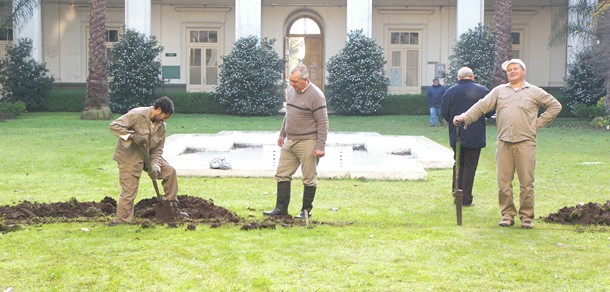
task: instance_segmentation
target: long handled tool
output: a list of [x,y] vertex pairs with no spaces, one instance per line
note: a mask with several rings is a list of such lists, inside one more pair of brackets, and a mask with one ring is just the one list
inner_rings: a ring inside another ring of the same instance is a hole
[[454,180],[453,193],[454,199],[454,203],[456,207],[456,213],[457,225],[462,225],[462,202],[463,194],[462,189],[459,188],[460,163],[461,143],[461,123],[458,123],[456,130],[456,142],[455,165]]
[[[161,195],[159,189],[156,179],[151,178],[157,197],[158,203],[154,204],[153,207],[155,212],[155,216],[160,222],[165,223],[174,222],[176,218],[176,215],[173,209],[169,200],[163,200]],[[144,159],[146,165],[150,168],[152,166],[149,153],[141,147],[135,143],[133,143],[138,150],[141,154]]]

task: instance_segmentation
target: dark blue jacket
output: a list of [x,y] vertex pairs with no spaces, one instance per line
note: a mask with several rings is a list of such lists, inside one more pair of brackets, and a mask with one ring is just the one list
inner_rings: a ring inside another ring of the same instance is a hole
[[[461,114],[465,112],[479,100],[483,98],[489,91],[487,88],[470,80],[459,80],[456,84],[446,90],[443,96],[441,109],[442,115],[449,125],[449,135],[451,148],[455,148],[456,144],[456,128],[453,124],[453,117]],[[486,146],[486,131],[485,116],[482,117],[464,129],[462,124],[461,135],[461,146],[466,148],[475,149],[479,149]],[[486,114],[489,118],[494,112]]]
[[426,95],[426,99],[428,103],[429,107],[441,108],[442,97],[445,91],[445,87],[443,85],[439,85],[437,86],[429,86]]

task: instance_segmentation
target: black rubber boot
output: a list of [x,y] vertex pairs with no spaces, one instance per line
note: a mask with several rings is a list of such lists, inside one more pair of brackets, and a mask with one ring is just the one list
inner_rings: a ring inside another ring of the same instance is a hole
[[281,216],[288,215],[288,206],[290,201],[291,183],[290,181],[283,181],[277,183],[277,194],[276,207],[271,211],[267,212],[263,212],[263,215],[268,216]]
[[303,197],[303,203],[302,208],[300,214],[294,217],[296,219],[304,219],[305,217],[305,212],[307,212],[308,218],[312,217],[311,211],[313,207],[312,204],[314,200],[316,192],[316,187],[314,186],[304,186]]
[[180,211],[180,210],[178,207],[178,202],[176,201],[171,201],[170,204],[171,205],[174,212],[174,215],[179,218],[185,218],[190,216],[185,212]]

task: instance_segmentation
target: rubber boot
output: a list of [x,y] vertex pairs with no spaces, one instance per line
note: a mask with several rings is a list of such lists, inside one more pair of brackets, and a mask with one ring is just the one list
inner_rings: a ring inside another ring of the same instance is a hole
[[264,212],[263,211],[263,215],[268,216],[279,216],[288,215],[288,206],[290,201],[291,183],[290,181],[283,181],[277,183],[277,194],[276,207],[272,211]]
[[307,212],[308,218],[312,217],[311,211],[313,207],[312,204],[314,200],[316,191],[316,187],[314,186],[304,186],[303,197],[303,203],[302,208],[300,214],[294,217],[296,219],[304,219],[305,217],[305,212]]
[[185,218],[190,216],[185,212],[180,211],[180,210],[178,207],[178,201],[171,201],[170,204],[171,205],[174,212],[174,215],[179,218]]

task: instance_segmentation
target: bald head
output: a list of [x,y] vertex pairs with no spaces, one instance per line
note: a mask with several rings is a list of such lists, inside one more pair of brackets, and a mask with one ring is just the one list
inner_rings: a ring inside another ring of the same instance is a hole
[[474,74],[472,70],[468,67],[463,67],[458,70],[457,79],[460,80],[474,80]]

